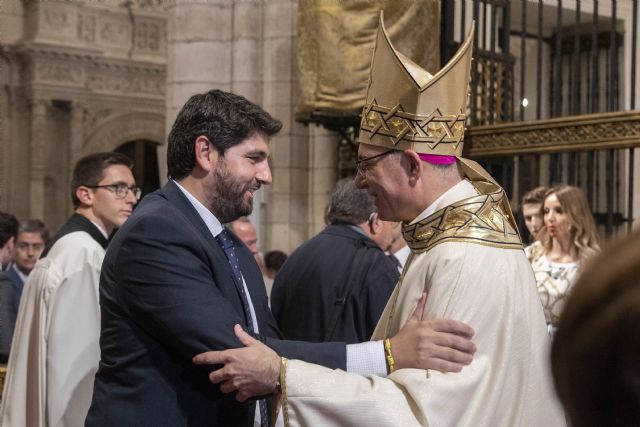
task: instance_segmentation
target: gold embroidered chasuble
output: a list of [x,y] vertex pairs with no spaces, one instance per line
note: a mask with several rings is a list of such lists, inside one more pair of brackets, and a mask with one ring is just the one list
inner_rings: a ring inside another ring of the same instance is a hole
[[395,335],[411,314],[423,292],[429,292],[423,318],[449,318],[464,321],[473,327],[476,333],[473,340],[478,349],[471,364],[457,374],[403,368],[385,377],[356,375],[295,360],[287,361],[283,397],[286,423],[293,426],[339,425],[414,426],[565,426],[565,420],[552,388],[547,358],[549,339],[531,268],[523,252],[501,189],[486,180],[464,180],[443,195],[403,230],[412,252],[393,295],[383,313],[372,339],[378,340]]

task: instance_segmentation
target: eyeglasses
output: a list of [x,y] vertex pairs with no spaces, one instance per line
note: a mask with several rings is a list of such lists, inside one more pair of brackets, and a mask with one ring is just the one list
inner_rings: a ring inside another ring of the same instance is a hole
[[391,148],[391,150],[386,151],[376,155],[364,158],[359,159],[355,161],[356,170],[360,173],[365,173],[369,169],[374,166],[377,162],[371,162],[372,160],[383,157],[387,155],[398,151]]
[[129,192],[130,191],[138,201],[141,196],[141,189],[135,185],[129,186],[123,183],[117,184],[100,185],[88,186],[85,187],[92,188],[104,188],[114,192],[116,197],[120,199],[126,198]]
[[36,243],[20,242],[16,244],[16,248],[20,250],[26,250],[31,249],[35,251],[39,251],[43,249],[44,249],[44,243]]

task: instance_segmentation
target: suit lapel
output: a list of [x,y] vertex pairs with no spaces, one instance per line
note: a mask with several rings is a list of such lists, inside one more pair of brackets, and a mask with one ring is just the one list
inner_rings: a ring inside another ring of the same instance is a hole
[[212,248],[217,255],[225,259],[224,253],[213,237],[208,227],[188,199],[173,181],[174,180],[169,180],[162,189],[163,195],[182,213],[197,230],[200,235],[206,240],[208,245]]
[[[243,307],[244,305],[243,298],[241,297],[239,288],[244,285],[237,281],[225,254],[223,250],[212,235],[204,221],[184,194],[178,187],[173,180],[169,180],[162,189],[162,192],[169,202],[178,208],[178,209],[196,229],[199,234],[207,243],[210,249],[210,253],[213,255],[216,268],[222,267],[234,285],[238,299]],[[239,241],[235,235],[234,243],[237,247]],[[244,314],[244,309],[242,315],[247,323],[249,321]],[[245,263],[241,263],[241,271],[244,276],[242,268]],[[251,293],[253,299],[254,293]]]

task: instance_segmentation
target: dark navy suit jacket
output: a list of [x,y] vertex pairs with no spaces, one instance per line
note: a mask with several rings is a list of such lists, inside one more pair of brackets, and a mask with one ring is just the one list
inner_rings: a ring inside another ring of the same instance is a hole
[[24,282],[21,276],[16,272],[14,268],[18,268],[11,266],[6,273],[12,283],[13,289],[14,294],[13,295],[12,304],[16,314],[18,310],[21,296],[24,286]]
[[[210,369],[193,365],[191,360],[194,355],[209,350],[219,350],[243,346],[233,333],[234,323],[247,324],[241,299],[234,282],[233,273],[223,252],[194,208],[174,182],[170,181],[163,188],[145,197],[131,217],[116,234],[110,244],[103,265],[100,283],[101,331],[101,359],[95,382],[93,400],[85,424],[90,426],[251,426],[254,418],[255,402],[237,403],[234,396],[221,393],[218,386],[210,383],[207,375]],[[315,344],[281,340],[267,302],[267,296],[260,271],[248,249],[234,236],[242,273],[252,299],[260,330],[259,338],[281,355],[344,369],[346,364],[345,343]]]
[[16,311],[13,304],[14,298],[14,287],[12,282],[6,272],[0,271],[0,363],[7,363],[8,361],[16,317]]

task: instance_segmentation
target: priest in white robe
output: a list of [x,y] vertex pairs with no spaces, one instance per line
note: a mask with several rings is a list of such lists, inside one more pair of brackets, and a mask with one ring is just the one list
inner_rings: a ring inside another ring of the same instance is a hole
[[96,153],[80,159],[74,169],[71,186],[75,212],[57,233],[32,271],[25,285],[19,308],[0,409],[0,425],[4,427],[72,427],[83,425],[91,402],[94,380],[100,356],[99,338],[100,334],[99,279],[109,235],[127,219],[140,195],[131,171],[132,161],[120,153]]

